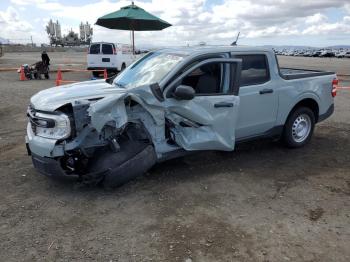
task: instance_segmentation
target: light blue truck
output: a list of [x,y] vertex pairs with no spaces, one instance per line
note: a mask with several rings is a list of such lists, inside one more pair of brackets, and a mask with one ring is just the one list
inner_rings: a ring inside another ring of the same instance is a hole
[[114,79],[89,81],[43,90],[32,97],[27,113],[29,121],[27,128],[26,144],[35,168],[41,173],[51,177],[76,177],[85,183],[102,184],[106,186],[118,186],[141,174],[157,163],[168,159],[183,156],[191,152],[202,150],[213,150],[232,151],[237,143],[264,137],[279,138],[289,147],[294,148],[304,146],[311,139],[315,124],[328,118],[334,112],[334,102],[336,78],[335,73],[295,69],[280,68],[273,50],[260,48],[231,46],[213,47],[204,47],[168,49],[151,52],[132,64]]

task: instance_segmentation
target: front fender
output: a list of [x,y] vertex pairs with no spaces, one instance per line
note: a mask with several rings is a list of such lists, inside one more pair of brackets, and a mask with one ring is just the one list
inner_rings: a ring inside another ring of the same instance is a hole
[[133,100],[142,106],[145,111],[150,114],[156,125],[160,125],[164,124],[164,113],[163,106],[155,98],[150,92],[145,91],[145,88],[136,88],[126,93],[110,96],[100,100],[90,106],[88,110],[89,115],[91,118],[91,124],[99,133],[108,122],[115,122],[117,128],[122,128],[128,121],[128,117],[125,103],[127,99]]
[[98,101],[90,106],[88,110],[89,115],[91,118],[91,126],[95,128],[100,133],[105,125],[109,122],[115,122],[116,128],[120,128],[127,123],[127,117],[124,100],[127,94],[121,94],[116,96],[111,97],[107,97]]

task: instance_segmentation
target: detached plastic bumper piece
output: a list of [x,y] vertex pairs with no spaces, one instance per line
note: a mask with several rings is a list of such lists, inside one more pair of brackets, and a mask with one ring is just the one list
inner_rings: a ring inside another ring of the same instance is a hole
[[38,172],[48,177],[55,178],[72,178],[72,176],[66,174],[65,172],[60,165],[59,161],[55,160],[55,159],[43,157],[36,155],[33,153],[31,153],[33,165]]

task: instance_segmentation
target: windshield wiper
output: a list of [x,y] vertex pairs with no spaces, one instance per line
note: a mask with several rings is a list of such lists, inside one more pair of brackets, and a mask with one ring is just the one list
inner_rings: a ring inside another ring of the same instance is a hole
[[120,88],[126,88],[125,85],[124,85],[120,83],[115,83],[116,86]]

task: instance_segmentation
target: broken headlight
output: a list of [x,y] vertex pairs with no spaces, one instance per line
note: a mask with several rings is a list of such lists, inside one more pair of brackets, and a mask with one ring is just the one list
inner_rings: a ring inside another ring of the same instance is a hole
[[30,119],[32,127],[34,124],[35,134],[38,136],[51,139],[56,139],[56,140],[68,138],[71,134],[71,129],[70,120],[68,116],[64,114],[49,114],[37,112],[34,117]]

